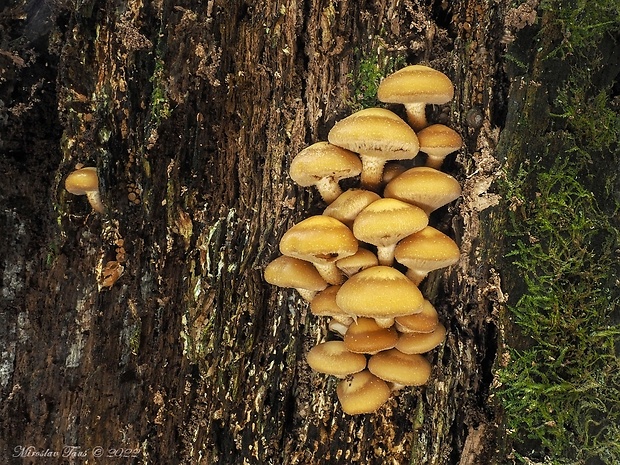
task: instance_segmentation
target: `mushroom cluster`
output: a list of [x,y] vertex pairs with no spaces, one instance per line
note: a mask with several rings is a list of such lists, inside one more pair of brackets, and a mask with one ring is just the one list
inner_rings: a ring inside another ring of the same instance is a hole
[[[327,206],[322,215],[312,216],[294,225],[282,237],[279,247],[282,254],[265,268],[265,280],[275,286],[294,288],[308,301],[313,315],[326,318],[332,339],[318,344],[309,351],[306,358],[310,367],[317,372],[338,377],[337,396],[344,412],[351,415],[374,412],[389,399],[392,392],[407,386],[425,385],[433,369],[425,354],[444,342],[446,330],[431,302],[424,297],[418,286],[431,271],[451,266],[459,260],[460,250],[455,241],[430,224],[430,213],[460,197],[461,187],[457,180],[440,169],[445,157],[461,148],[462,138],[448,126],[426,123],[425,104],[446,104],[453,96],[453,84],[444,74],[426,66],[413,65],[384,78],[378,90],[378,97],[382,102],[405,104],[408,122],[386,108],[370,108],[359,111],[337,122],[328,134],[328,140],[315,143],[298,154],[291,163],[290,175],[300,186],[316,186]],[[343,191],[340,180],[358,177],[360,184]],[[419,151],[426,154],[425,163],[418,162]]]

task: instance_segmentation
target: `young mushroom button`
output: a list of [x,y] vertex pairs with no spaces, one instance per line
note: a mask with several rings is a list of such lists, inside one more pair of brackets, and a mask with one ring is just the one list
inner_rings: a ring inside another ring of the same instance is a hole
[[417,134],[420,144],[420,151],[427,154],[426,166],[439,170],[446,156],[460,149],[462,145],[462,139],[458,133],[447,126],[440,124],[434,124],[423,129]]
[[331,217],[322,215],[317,215],[308,218],[291,227],[283,236],[280,243],[280,251],[284,255],[312,262],[323,278],[330,284],[341,284],[344,279],[342,273],[337,267],[335,263],[338,259],[355,254],[358,248],[358,242],[349,228],[339,221]]
[[377,93],[378,99],[382,102],[404,104],[410,124],[416,132],[428,126],[425,111],[426,104],[444,104],[451,100],[454,94],[454,88],[450,79],[444,73],[423,65],[412,65],[404,68],[388,76],[380,83]]
[[65,189],[70,193],[76,195],[86,195],[91,206],[97,213],[105,213],[105,208],[101,200],[99,189],[99,181],[96,168],[92,167],[86,167],[74,171],[68,175],[65,181]]
[[318,142],[303,150],[293,158],[290,168],[290,177],[299,185],[305,187],[315,185],[325,202],[329,204],[335,200],[342,192],[337,181],[359,175],[362,169],[362,163],[358,156],[348,150],[332,145],[327,142]]
[[328,142],[360,154],[363,166],[361,176],[362,187],[372,190],[377,190],[381,183],[384,165],[389,160],[413,159],[419,152],[419,143],[416,135],[409,125],[393,112],[382,108],[368,108],[357,112],[339,121],[333,126],[328,135]]

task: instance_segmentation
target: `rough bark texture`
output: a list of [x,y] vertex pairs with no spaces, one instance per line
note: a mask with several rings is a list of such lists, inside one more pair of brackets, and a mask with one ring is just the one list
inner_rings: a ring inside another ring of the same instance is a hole
[[[0,128],[1,174],[0,201],[2,293],[0,297],[1,391],[0,451],[3,463],[48,463],[34,457],[12,457],[16,447],[34,446],[38,451],[58,451],[73,445],[93,463],[110,463],[109,448],[137,451],[127,463],[313,464],[338,463],[488,464],[496,455],[498,414],[488,398],[498,339],[494,312],[503,299],[497,278],[481,249],[493,240],[480,220],[498,200],[486,192],[499,169],[492,152],[505,116],[506,91],[500,63],[503,5],[489,2],[352,1],[166,1],[13,1],[0,12]],[[290,225],[324,207],[315,191],[296,187],[286,175],[291,158],[308,144],[324,139],[333,123],[351,112],[352,80],[364,59],[380,54],[412,63],[424,61],[448,73],[456,84],[456,96],[447,111],[433,110],[465,137],[465,147],[447,167],[464,185],[463,199],[436,216],[442,228],[456,235],[466,258],[449,272],[436,275],[422,289],[434,301],[450,333],[444,346],[432,354],[433,378],[426,388],[403,390],[375,415],[346,416],[337,405],[334,379],[310,373],[303,354],[326,335],[325,323],[313,317],[293,291],[280,290],[263,283],[262,268],[276,255],[279,238]],[[66,193],[62,181],[77,163],[98,167],[107,215],[93,214],[85,199]],[[111,288],[101,287],[101,273],[108,261],[121,261],[125,271]],[[115,257],[122,238],[126,261]],[[103,458],[93,456],[98,445],[104,448]],[[85,464],[82,456],[64,461]]]

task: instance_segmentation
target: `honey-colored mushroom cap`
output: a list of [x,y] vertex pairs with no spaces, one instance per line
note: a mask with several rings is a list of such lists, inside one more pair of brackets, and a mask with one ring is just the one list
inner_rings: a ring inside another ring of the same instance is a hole
[[382,328],[371,318],[358,318],[349,326],[344,338],[344,343],[348,350],[355,353],[374,354],[394,347],[398,339],[398,332],[393,328]]
[[298,184],[303,187],[316,186],[324,200],[329,204],[343,192],[338,184],[339,180],[356,176],[361,173],[362,163],[358,156],[350,151],[326,142],[318,142],[306,148],[297,154],[293,159],[290,166],[290,177]]
[[337,306],[336,301],[336,295],[340,288],[340,285],[334,285],[326,288],[317,294],[311,301],[310,306],[311,313],[316,316],[323,317],[332,317],[344,324],[349,325],[353,320],[351,316],[350,316]]
[[446,335],[446,329],[443,324],[439,323],[433,332],[429,333],[409,333],[401,334],[395,348],[404,353],[409,354],[420,354],[428,352],[444,342]]
[[426,214],[421,208],[393,198],[382,198],[372,203],[359,213],[353,224],[353,233],[358,240],[377,246],[378,261],[382,265],[392,265],[394,256],[394,249],[398,241],[426,227],[428,223],[428,218]]
[[310,263],[306,261],[291,257],[282,256],[275,259],[266,266],[264,273],[264,277],[267,282],[273,285],[286,288],[295,288],[303,298],[309,301],[312,300],[316,293],[326,288],[328,283],[321,277],[316,268]]
[[308,261],[314,264],[323,278],[330,284],[339,284],[343,281],[342,272],[334,265],[338,259],[352,255],[357,251],[358,242],[349,228],[339,221],[331,217],[323,215],[316,215],[308,218],[291,227],[283,236],[279,246],[282,254]]
[[447,155],[460,149],[462,145],[462,138],[458,133],[449,127],[442,124],[433,124],[423,129],[417,133],[420,145],[420,151],[427,154],[426,166],[439,169]]
[[395,328],[402,333],[409,333],[413,332],[418,333],[428,333],[433,332],[439,323],[439,316],[434,306],[428,300],[424,300],[421,313],[395,318]]
[[431,364],[423,356],[416,354],[405,354],[396,349],[392,349],[372,355],[368,362],[368,370],[376,376],[386,381],[403,386],[418,386],[426,384],[431,374]]
[[406,171],[389,182],[386,186],[384,192],[384,197],[394,198],[420,207],[429,215],[433,211],[449,203],[458,198],[461,194],[461,189],[460,185],[456,179],[449,175],[436,169],[428,167],[415,167]]
[[362,371],[349,376],[338,383],[337,388],[337,395],[343,411],[347,414],[352,415],[375,412],[390,398],[391,391],[387,383],[374,375],[367,370]]
[[339,121],[333,126],[328,135],[329,142],[357,153],[359,153],[363,167],[361,177],[362,186],[372,190],[377,189],[381,182],[384,164],[389,160],[413,159],[419,152],[419,144],[416,134],[407,123],[394,113],[386,109],[380,108],[368,108],[357,112]]
[[458,262],[460,255],[460,251],[457,244],[450,237],[430,226],[428,226],[423,229],[405,238],[396,246],[394,254],[397,261],[408,268],[407,275],[414,283],[419,284],[427,275],[431,271],[450,266]]
[[349,277],[363,270],[379,264],[377,256],[372,252],[366,249],[359,247],[357,252],[353,255],[341,259],[336,262],[337,267],[344,272],[347,277]]
[[307,353],[306,358],[308,364],[314,371],[339,377],[343,377],[355,373],[362,371],[366,368],[366,357],[361,354],[352,352],[347,349],[343,341],[329,341],[318,344]]
[[373,202],[381,198],[377,193],[368,190],[360,189],[349,189],[341,194],[338,198],[325,208],[323,214],[337,219],[346,225],[351,228],[356,217],[364,208]]
[[418,313],[422,310],[423,297],[416,285],[398,270],[392,267],[380,265],[363,270],[349,278],[341,287],[336,297],[337,305],[350,315],[355,316],[374,318],[388,318]]
[[92,208],[99,213],[103,213],[105,209],[101,200],[99,189],[99,180],[96,167],[86,167],[84,168],[78,169],[69,174],[65,180],[65,189],[70,193],[74,195],[86,195],[89,202]]
[[419,65],[412,65],[401,69],[386,77],[380,84],[376,95],[380,101],[388,103],[399,103],[404,104],[410,124],[417,131],[427,126],[425,111],[426,104],[444,104],[451,100],[454,94],[454,87],[450,79],[443,73],[427,66]]

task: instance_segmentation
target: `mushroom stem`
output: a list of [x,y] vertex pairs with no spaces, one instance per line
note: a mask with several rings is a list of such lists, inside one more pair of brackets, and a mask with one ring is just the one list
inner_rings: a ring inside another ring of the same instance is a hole
[[425,166],[439,170],[441,167],[445,158],[446,157],[435,156],[428,154],[427,155],[427,160],[426,158]]
[[360,154],[363,166],[361,174],[361,187],[373,191],[377,191],[382,182],[383,173],[383,169],[386,162],[384,159],[366,154]]
[[319,179],[315,185],[323,199],[327,204],[331,204],[334,200],[342,194],[342,190],[339,185],[338,182],[331,178],[327,177]]
[[428,126],[425,109],[427,104],[423,102],[417,102],[415,103],[408,103],[404,104],[409,124],[410,124],[414,131],[419,131],[424,128]]
[[418,285],[425,279],[428,274],[427,272],[417,270],[409,268],[406,273],[406,275],[414,284]]
[[392,244],[377,247],[377,257],[380,265],[384,265],[391,266],[394,261],[394,251],[396,246],[396,242]]
[[87,199],[94,210],[102,215],[105,211],[105,208],[102,202],[100,194],[98,190],[90,191],[86,192]]
[[328,262],[326,263],[314,263],[314,265],[321,276],[324,280],[330,284],[334,285],[338,285],[344,283],[344,276],[341,270],[338,269],[334,262]]

